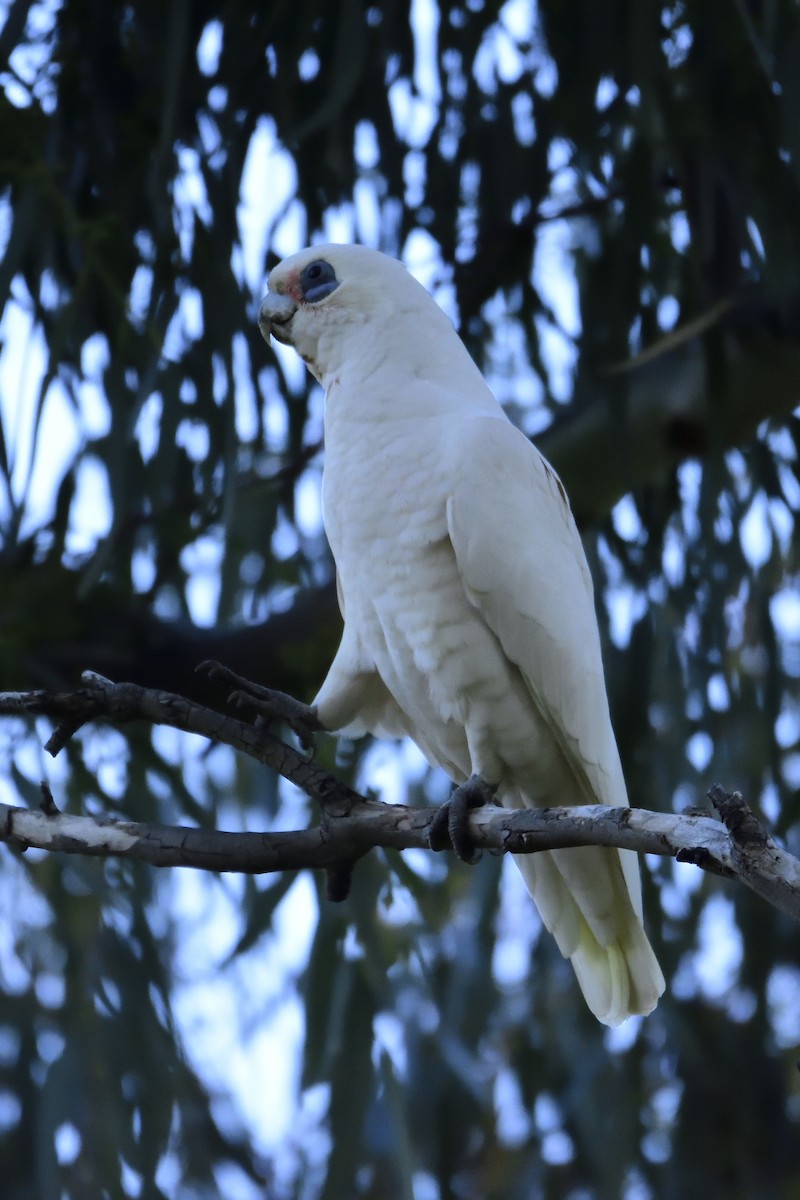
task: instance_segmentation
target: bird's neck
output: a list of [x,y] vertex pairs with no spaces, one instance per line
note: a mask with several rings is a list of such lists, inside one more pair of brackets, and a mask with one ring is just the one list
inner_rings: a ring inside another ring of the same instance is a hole
[[430,416],[498,415],[500,408],[484,379],[447,319],[436,311],[443,318],[428,325],[416,319],[405,328],[401,313],[391,329],[360,327],[356,336],[331,339],[330,351],[319,356],[324,365],[318,376],[326,391],[326,409],[336,422],[366,424],[376,422],[416,420]]

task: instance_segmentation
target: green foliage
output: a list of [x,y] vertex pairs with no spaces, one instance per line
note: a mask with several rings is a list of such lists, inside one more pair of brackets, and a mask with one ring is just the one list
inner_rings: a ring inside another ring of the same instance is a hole
[[[339,634],[329,556],[307,498],[319,476],[320,399],[290,363],[264,346],[254,320],[267,268],[313,237],[356,238],[410,258],[449,309],[504,403],[552,456],[576,502],[596,580],[614,716],[633,799],[666,810],[699,803],[715,776],[742,790],[791,845],[798,843],[800,619],[796,594],[800,353],[798,290],[800,10],[789,0],[731,6],[637,0],[512,3],[379,4],[68,0],[59,5],[12,0],[0,33],[0,571],[0,687],[73,684],[83,668],[203,696],[192,666],[207,656],[303,697],[314,694]],[[251,1196],[318,1198],[791,1197],[800,1194],[797,934],[784,917],[693,870],[664,862],[644,867],[648,923],[670,986],[657,1012],[634,1030],[609,1035],[594,1023],[512,871],[489,859],[473,871],[418,856],[374,855],[359,865],[351,899],[334,909],[304,880],[219,880],[5,850],[0,858],[0,1169],[4,1197]],[[77,810],[236,828],[290,827],[314,818],[305,802],[249,764],[156,731],[86,731],[55,768],[41,761],[42,731],[10,721],[2,729],[1,799],[34,804],[46,770],[59,802]],[[376,777],[369,746],[342,750],[341,773],[366,786]],[[409,769],[402,783],[419,803],[442,797],[442,779]],[[303,1012],[296,1075],[280,1085],[296,1042],[275,1032]]]

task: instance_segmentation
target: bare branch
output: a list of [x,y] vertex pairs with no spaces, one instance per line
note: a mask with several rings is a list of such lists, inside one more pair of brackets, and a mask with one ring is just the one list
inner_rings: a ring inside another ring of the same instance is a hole
[[[119,724],[138,719],[197,733],[240,750],[289,779],[321,804],[320,823],[312,828],[278,833],[230,833],[59,813],[45,786],[40,811],[0,804],[0,840],[25,850],[30,847],[86,855],[127,857],[159,866],[182,866],[217,871],[260,873],[306,869],[326,869],[330,899],[344,899],[354,863],[372,848],[429,849],[430,829],[436,810],[388,804],[363,797],[260,725],[250,725],[171,693],[152,691],[133,684],[117,684],[87,671],[81,689],[72,693],[0,693],[0,714],[47,715],[58,723],[46,747],[55,754],[86,721],[104,720]],[[770,839],[738,793],[727,793],[717,784],[709,794],[723,821],[697,813],[675,815],[638,809],[591,806],[511,810],[488,804],[469,813],[469,828],[477,850],[519,854],[583,845],[601,845],[674,858],[744,884],[782,911],[800,921],[800,862]]]
[[728,793],[719,785],[714,785],[709,792],[709,797],[722,818],[731,838],[731,863],[736,877],[777,908],[800,920],[800,861],[777,844],[763,829],[754,814],[738,792]]
[[0,715],[43,715],[56,720],[56,729],[44,748],[54,757],[85,723],[102,720],[118,726],[137,719],[156,725],[165,725],[207,737],[210,741],[228,745],[247,754],[294,783],[312,798],[324,803],[358,801],[361,797],[298,750],[275,737],[262,725],[250,724],[173,693],[148,689],[134,683],[115,683],[94,672],[87,671],[82,674],[83,687],[73,692],[53,693],[44,690],[0,693]]

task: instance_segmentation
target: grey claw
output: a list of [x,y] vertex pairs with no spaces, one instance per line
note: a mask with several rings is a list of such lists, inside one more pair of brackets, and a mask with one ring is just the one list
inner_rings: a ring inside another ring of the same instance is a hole
[[268,725],[276,721],[282,721],[293,731],[305,749],[310,749],[313,744],[313,735],[323,729],[315,707],[308,705],[281,691],[270,689],[240,676],[218,662],[206,661],[197,667],[197,671],[205,671],[211,678],[235,687],[228,698],[228,702],[237,708],[251,708],[262,725]]
[[451,847],[460,860],[473,865],[480,859],[480,852],[476,851],[469,829],[469,812],[491,801],[496,789],[478,775],[474,775],[455,789],[448,800],[438,808],[430,824],[428,838],[432,850],[440,850]]

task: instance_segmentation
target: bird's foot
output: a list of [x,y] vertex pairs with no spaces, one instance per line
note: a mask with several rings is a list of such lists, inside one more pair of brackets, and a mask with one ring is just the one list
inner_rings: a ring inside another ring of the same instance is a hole
[[469,829],[469,811],[491,802],[497,789],[478,775],[473,775],[455,789],[449,798],[438,808],[430,824],[428,837],[430,848],[436,851],[452,848],[459,859],[470,864],[477,862],[480,856],[475,849]]
[[280,720],[293,731],[304,748],[309,750],[313,743],[313,735],[323,729],[314,706],[308,705],[281,691],[270,689],[238,675],[229,668],[213,660],[200,663],[196,669],[205,673],[210,678],[234,688],[228,698],[229,703],[239,708],[248,707],[254,710],[257,715],[257,723],[267,725]]

